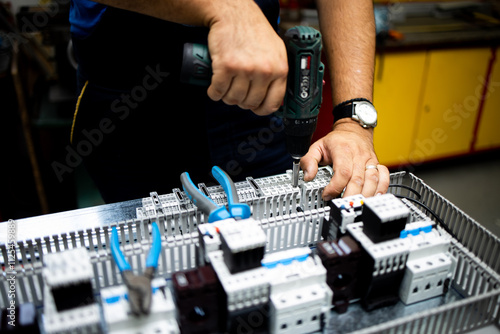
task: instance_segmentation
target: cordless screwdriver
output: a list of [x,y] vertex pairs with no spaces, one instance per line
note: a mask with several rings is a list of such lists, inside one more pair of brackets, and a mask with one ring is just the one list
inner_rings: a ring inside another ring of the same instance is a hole
[[[287,81],[287,88],[282,107],[276,114],[283,119],[287,150],[293,159],[292,178],[292,183],[294,187],[298,186],[300,166],[300,160],[308,151],[313,134],[316,128],[318,116],[322,100],[324,66],[321,61],[321,33],[313,28],[305,26],[298,26],[288,29],[284,36],[284,41],[286,45],[289,69]],[[184,47],[183,61],[181,71],[181,82],[209,87],[212,73],[210,56],[206,45],[186,43]]]

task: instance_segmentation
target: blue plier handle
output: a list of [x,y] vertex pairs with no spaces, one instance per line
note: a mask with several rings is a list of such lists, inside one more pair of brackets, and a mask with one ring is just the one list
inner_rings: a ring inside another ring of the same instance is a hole
[[131,307],[131,311],[134,315],[149,314],[151,305],[152,295],[151,280],[153,279],[155,271],[158,266],[158,262],[161,251],[161,235],[157,224],[153,221],[152,226],[152,238],[153,240],[151,248],[146,259],[146,267],[142,275],[137,275],[133,274],[131,266],[127,261],[124,255],[120,249],[118,233],[115,226],[112,227],[111,241],[110,242],[111,253],[115,262],[121,273],[128,290],[128,299]]
[[228,201],[228,208],[218,205],[200,191],[198,187],[195,186],[187,172],[182,173],[180,178],[184,190],[188,196],[198,208],[208,215],[208,221],[209,223],[230,218],[239,219],[245,219],[250,217],[251,213],[250,207],[246,204],[240,203],[234,183],[227,173],[217,166],[212,167],[212,173],[216,180],[219,182],[226,193]]

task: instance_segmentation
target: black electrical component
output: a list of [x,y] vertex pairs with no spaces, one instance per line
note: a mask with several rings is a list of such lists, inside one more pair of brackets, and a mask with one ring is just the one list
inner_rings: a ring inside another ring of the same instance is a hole
[[211,266],[203,266],[196,269],[174,273],[172,276],[173,289],[176,302],[179,313],[179,322],[182,333],[218,333],[223,332],[222,327],[222,323],[224,320],[224,312],[220,311],[225,309],[225,300],[223,296],[222,288],[215,272]]
[[40,330],[38,324],[36,307],[31,303],[25,303],[18,306],[13,305],[0,310],[1,317],[0,320],[0,334],[39,334]]
[[[90,281],[83,281],[74,284],[54,287],[51,290],[56,308],[59,312],[83,306],[92,304],[95,302],[91,283]],[[68,298],[69,295],[72,298]]]
[[232,252],[223,238],[221,238],[221,248],[223,252],[224,260],[227,266],[231,273],[236,273],[247,270],[255,268],[261,265],[261,260],[263,259],[265,251],[265,247],[261,246],[257,248],[236,252]]
[[363,293],[363,285],[360,280],[367,275],[372,275],[366,270],[367,255],[358,243],[354,239],[349,236],[345,236],[336,241],[324,241],[317,244],[317,251],[320,258],[327,271],[327,283],[333,292],[332,304],[338,313],[344,313],[348,310],[349,301],[360,298]]
[[409,220],[410,216],[410,210],[401,201],[391,194],[381,195],[365,199],[362,215],[363,227],[364,233],[375,243],[377,243],[393,239],[398,238],[401,231],[405,229],[406,224]]
[[[370,311],[382,307],[396,304],[400,300],[399,295],[399,289],[403,279],[406,268],[402,268],[383,274],[375,276],[369,274],[363,277],[367,277],[366,287],[366,291],[361,299],[361,305],[366,311]],[[370,268],[373,268],[374,261],[370,257],[371,263]]]
[[227,316],[226,331],[225,333],[241,333],[264,334],[269,334],[269,316],[270,312],[268,302],[259,306],[250,307],[240,310],[230,311]]
[[[370,239],[365,231],[365,222],[361,223],[356,223],[348,226],[349,235],[358,242],[366,255],[363,258],[361,267],[363,272],[359,275],[359,284],[361,295],[361,304],[364,309],[368,311],[381,307],[397,303],[399,299],[399,289],[406,271],[406,264],[409,252],[409,246],[403,240],[398,238],[385,242],[377,243]],[[368,209],[365,205],[364,212]]]
[[264,257],[267,238],[261,227],[254,220],[248,221],[238,221],[231,224],[225,224],[219,228],[220,233],[221,245],[224,261],[232,274],[251,269],[256,268],[261,266],[261,261]]

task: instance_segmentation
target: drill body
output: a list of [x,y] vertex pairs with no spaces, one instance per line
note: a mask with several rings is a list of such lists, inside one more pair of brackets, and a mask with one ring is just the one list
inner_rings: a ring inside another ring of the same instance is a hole
[[284,39],[287,51],[289,71],[287,83],[287,88],[282,109],[280,113],[284,121],[287,150],[293,159],[292,174],[292,185],[297,188],[299,179],[300,159],[307,153],[315,130],[322,100],[322,94],[324,66],[321,62],[321,34],[313,28],[304,26],[298,26],[288,30],[285,34]]
[[289,69],[287,88],[282,109],[279,111],[284,122],[287,145],[287,149],[294,160],[298,160],[306,154],[309,148],[312,136],[316,128],[318,116],[322,100],[322,94],[324,66],[321,62],[321,35],[316,29],[304,26],[299,26],[289,29],[285,34],[285,44],[287,49]]

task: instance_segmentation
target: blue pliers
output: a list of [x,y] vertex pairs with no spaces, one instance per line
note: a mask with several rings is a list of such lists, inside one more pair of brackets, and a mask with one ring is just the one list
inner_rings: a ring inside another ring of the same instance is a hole
[[192,200],[194,204],[208,216],[208,223],[212,223],[218,221],[230,218],[238,219],[246,219],[250,217],[251,213],[250,207],[246,204],[240,203],[234,183],[227,173],[217,166],[212,167],[212,174],[218,182],[219,182],[226,193],[228,201],[228,207],[218,205],[202,193],[199,188],[195,186],[187,172],[182,173],[180,177],[183,188],[188,197]]
[[146,259],[146,267],[142,275],[135,275],[120,248],[118,235],[116,227],[113,225],[110,244],[111,252],[115,262],[121,273],[125,284],[128,290],[127,297],[130,305],[131,313],[137,316],[144,314],[145,315],[149,314],[151,306],[152,296],[152,291],[151,282],[154,276],[155,271],[158,266],[158,262],[161,251],[161,235],[157,224],[153,221],[152,226],[152,238],[153,240],[151,248]]

